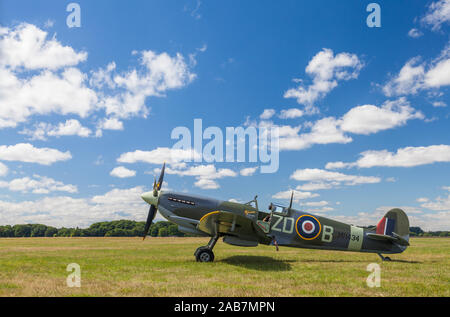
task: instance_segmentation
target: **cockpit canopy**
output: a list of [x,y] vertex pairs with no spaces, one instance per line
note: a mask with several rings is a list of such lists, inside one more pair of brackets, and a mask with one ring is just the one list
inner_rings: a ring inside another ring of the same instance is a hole
[[287,215],[289,212],[289,208],[287,207],[276,204],[271,203],[269,206],[269,210],[274,213],[276,214]]

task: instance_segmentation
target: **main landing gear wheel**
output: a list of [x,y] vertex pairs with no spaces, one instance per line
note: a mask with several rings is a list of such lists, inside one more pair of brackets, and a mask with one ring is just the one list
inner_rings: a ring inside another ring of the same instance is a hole
[[207,246],[204,246],[200,247],[195,251],[194,256],[196,257],[196,261],[199,262],[213,262],[214,260],[214,255],[213,251],[212,251],[216,243],[219,238],[219,235],[215,235],[217,236],[212,237]]
[[213,251],[206,247],[199,247],[194,254],[197,262],[213,262],[214,260],[214,255]]
[[386,257],[382,256],[384,255],[378,254],[382,260],[383,261],[391,261],[391,258],[387,256]]

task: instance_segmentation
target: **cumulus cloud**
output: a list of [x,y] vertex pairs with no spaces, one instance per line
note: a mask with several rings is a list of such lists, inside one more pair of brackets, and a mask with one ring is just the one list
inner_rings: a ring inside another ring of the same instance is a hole
[[128,169],[122,166],[121,166],[114,168],[110,173],[110,175],[115,177],[122,178],[134,177],[136,174],[136,172],[137,171]]
[[0,67],[7,67],[11,69],[23,68],[30,69],[57,69],[62,67],[73,66],[87,59],[87,53],[83,51],[77,52],[69,46],[64,46],[54,37],[48,39],[48,33],[31,24],[26,23],[22,23],[14,28],[0,28]]
[[279,118],[284,119],[292,119],[296,118],[301,117],[304,115],[304,111],[301,110],[296,108],[290,108],[292,109],[288,109],[282,110],[279,116]]
[[35,163],[43,165],[50,165],[56,162],[60,161],[64,161],[68,160],[72,158],[70,151],[62,152],[56,149],[48,148],[37,148],[32,145],[28,143],[20,143],[18,144],[9,146],[5,145],[0,146],[0,160],[7,161],[16,161],[30,163]]
[[37,175],[33,175],[32,179],[29,177],[17,178],[10,181],[0,181],[0,188],[7,188],[11,191],[18,191],[24,193],[32,192],[34,194],[46,194],[57,191],[60,192],[76,193],[78,191],[77,186],[69,184],[67,185],[61,182],[48,177]]
[[105,112],[108,118],[102,123],[97,136],[101,136],[101,129],[120,129],[120,123],[117,118],[129,118],[135,116],[145,116],[150,112],[145,102],[148,97],[164,97],[167,91],[184,87],[195,79],[196,75],[192,73],[188,64],[179,52],[174,57],[164,52],[160,53],[148,50],[132,53],[138,57],[140,64],[135,68],[131,68],[127,71],[117,71],[115,61],[108,64],[105,69],[84,73],[77,68],[78,64],[87,60],[87,53],[83,51],[78,52],[71,47],[62,45],[55,37],[49,38],[48,33],[31,24],[24,23],[12,28],[0,27],[0,104],[0,128],[13,128],[29,119],[32,115],[48,115],[53,113],[63,115],[77,115],[84,118],[96,112]]
[[424,115],[419,111],[417,111],[411,107],[405,98],[400,98],[399,100],[386,102],[380,107],[372,105],[366,105],[354,107],[343,116],[340,123],[340,127],[342,131],[358,134],[362,134],[367,135],[406,124],[407,121],[413,119],[424,119]]
[[285,98],[295,98],[299,104],[305,105],[305,111],[308,113],[314,113],[318,111],[314,104],[318,100],[322,98],[332,90],[337,87],[339,81],[346,81],[357,78],[361,69],[364,65],[359,59],[357,55],[348,53],[340,53],[335,56],[331,49],[325,48],[315,55],[308,64],[305,71],[312,79],[312,83],[308,86],[303,84],[302,80],[295,80],[301,84],[298,87],[287,90],[284,95]]
[[312,202],[308,202],[304,203],[305,206],[312,207],[320,207],[327,206],[329,203],[326,201],[314,201]]
[[331,162],[326,165],[326,169],[348,168],[352,167],[369,168],[377,166],[390,167],[411,167],[436,163],[439,162],[450,162],[450,145],[430,145],[432,146],[412,147],[399,148],[396,152],[390,152],[387,150],[371,150],[363,152],[359,155],[362,156],[355,162],[350,163],[338,162]]
[[159,147],[150,151],[146,151],[138,150],[121,154],[117,161],[117,162],[122,163],[133,163],[142,162],[152,164],[159,164],[161,165],[165,162],[169,164],[174,164],[179,163],[183,161],[192,161],[196,158],[198,158],[201,156],[193,150],[174,149],[165,147]]
[[351,175],[319,169],[297,169],[289,178],[299,181],[306,182],[310,182],[305,185],[297,187],[300,189],[304,189],[309,187],[310,190],[327,189],[342,186],[353,186],[363,184],[370,184],[377,183],[381,182],[381,178],[372,176]]
[[272,196],[272,198],[290,200],[291,198],[292,192],[294,193],[293,200],[293,201],[297,203],[301,200],[313,198],[318,196],[320,195],[316,193],[306,192],[295,190],[288,190],[286,191],[282,191],[277,193]]
[[398,74],[392,78],[382,87],[383,91],[386,96],[393,96],[415,94],[422,90],[436,89],[450,85],[450,45],[447,45],[438,57],[429,63],[421,62],[421,57],[415,57],[411,59],[403,66]]
[[[424,119],[424,115],[410,106],[409,102],[404,97],[397,100],[391,101],[386,101],[382,106],[368,105],[357,106],[351,109],[340,118],[330,117],[323,118],[309,124],[309,131],[304,131],[300,134],[300,127],[278,126],[280,133],[279,146],[280,150],[299,150],[308,148],[315,144],[346,143],[352,142],[353,140],[349,133],[363,135],[367,135],[404,125],[410,120],[415,119]],[[303,127],[308,128],[308,124]]]
[[57,137],[64,136],[70,136],[89,137],[92,132],[89,128],[83,126],[78,120],[74,119],[70,119],[65,121],[64,123],[59,123],[57,126],[43,122],[36,124],[34,130],[28,129],[24,129],[19,133],[30,136],[31,140],[46,140],[48,136],[53,136]]
[[100,120],[97,125],[96,136],[97,137],[101,137],[103,134],[103,130],[116,130],[116,131],[125,129],[123,128],[123,122],[116,118],[107,118]]
[[[196,183],[195,181],[194,186],[204,189],[217,189],[221,187],[215,180],[227,177],[236,177],[237,173],[230,169],[222,168],[218,169],[212,164],[208,165],[197,165],[182,169],[178,168],[172,168],[168,167],[165,171],[167,174],[171,174],[181,176],[192,176],[196,178]],[[154,171],[159,173],[159,168]]]

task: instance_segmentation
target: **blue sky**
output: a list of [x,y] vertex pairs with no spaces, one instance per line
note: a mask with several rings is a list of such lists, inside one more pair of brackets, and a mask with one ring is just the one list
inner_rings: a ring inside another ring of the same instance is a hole
[[264,210],[271,200],[287,204],[290,191],[296,189],[296,208],[356,224],[373,224],[391,207],[403,207],[410,217],[411,224],[434,230],[450,230],[450,128],[448,87],[450,83],[449,1],[377,1],[381,8],[381,27],[368,28],[366,7],[371,1],[145,1],[77,1],[81,9],[81,27],[69,28],[66,24],[68,1],[10,1],[0,0],[0,56],[0,224],[43,223],[58,226],[87,226],[96,221],[119,219],[145,220],[147,209],[139,194],[150,188],[165,156],[175,143],[170,136],[174,127],[183,126],[193,129],[194,118],[202,118],[204,127],[275,126],[286,132],[280,140],[280,169],[274,174],[260,174],[257,163],[188,163],[184,165],[170,164],[166,179],[168,189],[248,202],[256,193]]

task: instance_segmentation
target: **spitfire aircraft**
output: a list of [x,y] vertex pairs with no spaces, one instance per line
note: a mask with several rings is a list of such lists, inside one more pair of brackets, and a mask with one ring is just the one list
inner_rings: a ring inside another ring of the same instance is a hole
[[259,244],[271,245],[280,246],[317,249],[377,253],[383,261],[390,261],[389,257],[381,255],[386,254],[402,253],[409,245],[409,221],[405,212],[400,209],[392,209],[385,214],[374,228],[364,228],[344,223],[298,210],[292,208],[293,194],[288,207],[270,203],[269,212],[261,211],[258,207],[257,196],[251,201],[244,204],[166,191],[161,191],[165,168],[164,163],[158,182],[154,182],[153,191],[142,194],[142,199],[151,205],[144,231],[144,239],[148,232],[157,211],[168,220],[178,225],[180,231],[191,234],[211,237],[208,244],[197,249],[194,254],[198,262],[210,262],[214,260],[213,248],[220,237],[223,237],[223,242],[236,246],[255,247]]

